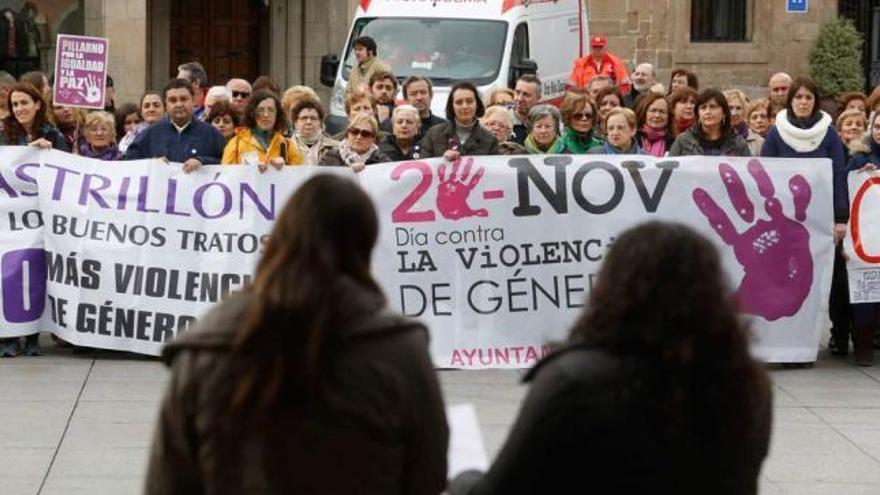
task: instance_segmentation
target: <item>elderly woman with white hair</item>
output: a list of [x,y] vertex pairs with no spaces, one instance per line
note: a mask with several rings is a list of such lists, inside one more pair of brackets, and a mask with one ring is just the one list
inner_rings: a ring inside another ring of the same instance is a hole
[[211,115],[212,107],[218,102],[224,102],[229,104],[231,100],[231,91],[225,86],[212,86],[208,91],[205,97],[205,110],[200,117],[204,122],[211,122]]
[[529,133],[525,139],[524,146],[529,154],[558,154],[563,151],[564,145],[560,135],[562,117],[558,109],[552,105],[541,104],[533,107],[529,112]]
[[484,115],[480,120],[481,125],[495,136],[498,143],[499,154],[504,155],[515,155],[528,154],[525,148],[521,145],[512,140],[513,134],[514,117],[513,111],[503,105],[498,104],[487,107]]
[[400,161],[422,158],[420,143],[416,140],[421,124],[421,119],[417,108],[407,103],[394,108],[391,117],[392,133],[384,137],[378,144],[379,151],[387,156],[390,161]]
[[122,155],[117,145],[115,119],[113,115],[105,111],[96,111],[86,114],[83,126],[83,140],[78,149],[79,155],[85,157],[108,161],[120,160]]

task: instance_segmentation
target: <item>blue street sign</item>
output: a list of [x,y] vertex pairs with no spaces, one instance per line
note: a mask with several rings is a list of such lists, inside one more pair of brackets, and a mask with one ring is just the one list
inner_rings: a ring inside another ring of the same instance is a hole
[[787,0],[786,12],[791,13],[804,13],[808,12],[808,0]]

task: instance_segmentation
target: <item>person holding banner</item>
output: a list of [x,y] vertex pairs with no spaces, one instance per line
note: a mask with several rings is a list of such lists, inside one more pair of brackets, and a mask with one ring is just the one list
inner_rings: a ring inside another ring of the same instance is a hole
[[[852,336],[855,363],[860,366],[873,366],[873,336],[878,316],[880,316],[880,303],[861,303],[851,305],[851,312],[853,323]],[[847,171],[858,171],[864,173],[870,173],[876,170],[880,162],[880,113],[874,112],[869,123],[869,132],[867,141],[868,149],[854,154],[847,167]],[[855,110],[847,110],[845,113]]]
[[849,214],[846,178],[846,156],[842,141],[833,126],[831,116],[819,108],[819,89],[811,79],[800,77],[793,81],[787,94],[786,107],[777,113],[774,125],[770,128],[760,156],[790,158],[830,158],[833,177],[834,231],[835,253],[829,309],[832,326],[829,347],[833,355],[844,356],[848,353],[851,318],[848,291],[847,275],[840,242],[844,237]]
[[131,160],[150,158],[162,158],[170,162],[182,163],[184,172],[189,173],[206,164],[218,164],[223,153],[223,140],[218,131],[208,124],[194,118],[193,114],[194,108],[193,91],[189,82],[184,79],[173,79],[168,82],[163,90],[163,98],[167,112],[167,117],[144,130],[131,144],[125,152],[124,159]]
[[694,126],[678,136],[670,149],[670,156],[706,155],[711,156],[751,156],[751,152],[747,143],[734,129],[731,113],[726,97],[720,90],[710,88],[702,91],[698,97],[695,105],[697,109],[697,121]]
[[566,493],[756,494],[761,465],[768,454],[772,417],[772,386],[764,366],[749,354],[749,331],[740,315],[717,250],[710,241],[686,225],[650,221],[622,233],[607,252],[584,312],[573,326],[567,344],[538,363],[523,379],[531,385],[508,439],[484,477],[472,471],[454,479],[449,488],[450,495]]
[[422,141],[422,147],[426,158],[442,156],[448,161],[454,161],[462,156],[481,155],[498,155],[498,142],[494,135],[480,125],[478,119],[484,116],[485,110],[482,100],[476,87],[471,82],[459,82],[452,87],[446,105],[446,122],[436,125],[427,131]]
[[281,102],[275,94],[267,90],[257,90],[252,96],[245,109],[244,127],[238,129],[234,137],[226,144],[221,163],[225,165],[256,165],[262,173],[269,165],[279,170],[286,165],[300,165],[303,161],[296,148],[283,136],[287,129],[287,119],[282,110]]
[[278,217],[250,286],[219,304],[194,327],[163,349],[163,359],[171,368],[171,378],[160,409],[143,493],[150,495],[216,493],[439,494],[446,486],[448,430],[440,387],[428,350],[428,332],[424,326],[387,310],[385,296],[371,273],[371,255],[379,233],[379,221],[371,199],[355,181],[333,174],[318,174],[297,190]]
[[83,130],[84,141],[79,147],[79,155],[85,157],[108,161],[113,161],[120,160],[122,155],[119,151],[116,141],[114,118],[112,114],[104,111],[91,112],[86,115]]
[[[3,120],[0,136],[0,145],[11,146],[22,146],[26,145],[44,149],[57,149],[63,151],[70,151],[66,141],[60,131],[52,125],[49,113],[50,109],[41,92],[31,84],[25,83],[20,83],[13,86],[8,94],[7,101],[11,114]],[[20,351],[19,337],[0,339],[0,357],[16,357]],[[44,354],[39,344],[39,333],[27,335],[25,341],[25,354],[31,356],[38,356]]]
[[384,137],[378,144],[380,152],[386,155],[390,161],[403,161],[421,158],[421,147],[417,139],[421,123],[419,111],[415,106],[404,104],[394,108],[388,121],[392,124],[392,133]]
[[347,136],[341,143],[338,149],[329,150],[321,160],[320,165],[331,166],[347,166],[356,172],[360,172],[368,165],[390,162],[389,158],[381,151],[376,143],[380,132],[376,119],[369,115],[359,114],[353,117],[349,124],[346,132]]
[[19,83],[11,89],[7,101],[12,114],[3,120],[3,132],[0,138],[0,145],[22,146],[27,145],[45,149],[55,149],[69,152],[70,148],[61,132],[53,125],[49,112],[49,107],[41,92],[31,84],[25,83]]

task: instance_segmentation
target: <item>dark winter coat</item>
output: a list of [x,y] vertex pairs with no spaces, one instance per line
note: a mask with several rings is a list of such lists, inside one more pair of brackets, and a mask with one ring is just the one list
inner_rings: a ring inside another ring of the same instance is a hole
[[669,150],[669,156],[715,155],[722,156],[738,156],[747,157],[752,156],[748,144],[744,139],[734,132],[729,132],[723,139],[721,143],[720,152],[709,153],[705,149],[699,138],[695,129],[691,128],[680,134],[675,140]]
[[523,495],[542,493],[701,494],[739,495],[756,493],[761,465],[768,452],[772,409],[770,392],[756,398],[760,420],[754,431],[747,432],[736,445],[717,446],[713,445],[689,446],[665,439],[656,417],[662,405],[633,390],[650,371],[638,359],[620,357],[596,348],[573,346],[552,355],[537,365],[526,377],[531,386],[505,444],[487,473],[472,488],[452,486],[451,493]]
[[172,162],[182,163],[191,158],[195,158],[204,165],[211,164],[220,164],[224,148],[226,143],[218,131],[210,124],[194,119],[180,133],[167,117],[162,120],[144,129],[129,146],[124,155],[124,160],[130,160],[165,157]]
[[494,135],[476,122],[472,133],[465,143],[459,143],[455,131],[454,122],[447,121],[430,128],[423,139],[421,144],[425,157],[439,157],[454,146],[458,146],[459,153],[463,156],[499,155],[498,142]]
[[254,420],[228,420],[236,365],[229,355],[253,296],[237,293],[216,307],[193,328],[163,349],[163,359],[171,368],[171,377],[161,407],[150,458],[144,494],[195,494],[294,493],[305,494],[438,494],[446,485],[448,431],[440,389],[428,351],[428,331],[418,323],[390,313],[372,293],[359,289],[344,293],[348,323],[331,334],[324,354],[328,357],[319,387],[321,397],[309,406],[278,406]]

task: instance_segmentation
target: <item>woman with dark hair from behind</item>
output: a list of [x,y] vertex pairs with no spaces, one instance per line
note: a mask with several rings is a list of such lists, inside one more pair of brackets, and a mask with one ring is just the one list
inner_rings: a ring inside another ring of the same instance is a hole
[[473,471],[454,480],[449,493],[492,494],[574,493],[583,490],[598,493],[757,494],[760,469],[768,450],[772,412],[771,385],[765,369],[749,353],[748,330],[737,312],[734,293],[727,284],[719,255],[710,241],[682,224],[649,222],[621,234],[608,252],[584,314],[573,327],[567,345],[543,360],[524,377],[531,387],[508,438],[488,472],[479,480]]
[[162,403],[146,481],[145,494],[240,493],[286,493],[437,494],[446,487],[448,431],[440,389],[428,351],[428,335],[424,326],[388,311],[382,290],[371,274],[370,261],[380,225],[371,200],[355,182],[332,174],[320,174],[303,184],[278,217],[249,288],[232,295],[200,320],[199,324],[163,349],[163,358],[172,368],[170,383]]
[[712,87],[701,92],[696,102],[697,112],[697,120],[693,127],[679,135],[673,143],[669,152],[669,156],[707,155],[712,156],[751,156],[751,152],[747,143],[733,128],[731,112],[727,100],[722,92]]

